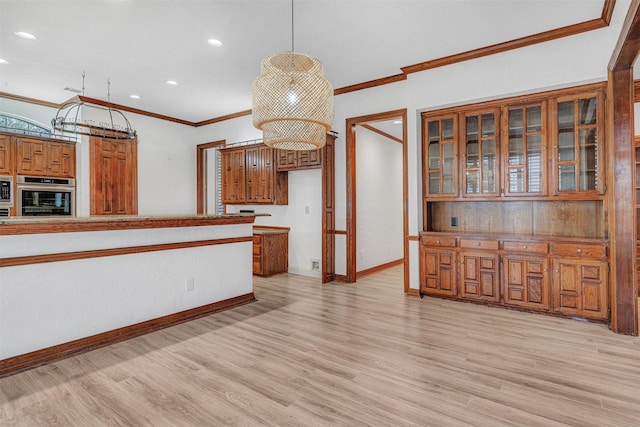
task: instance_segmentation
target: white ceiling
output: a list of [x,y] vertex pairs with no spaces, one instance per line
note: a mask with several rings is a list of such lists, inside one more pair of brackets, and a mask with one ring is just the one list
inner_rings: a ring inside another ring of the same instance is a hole
[[[111,102],[195,122],[251,109],[251,83],[258,74],[261,59],[268,54],[291,49],[291,0],[0,0],[0,57],[10,64],[0,64],[0,91],[58,103],[75,96],[64,87],[82,88],[82,71],[86,72],[86,96],[107,100],[107,79],[111,80]],[[600,17],[605,0],[294,0],[295,50],[316,57],[323,63],[325,76],[335,89],[400,73],[401,67],[477,48]],[[26,31],[38,36],[37,41],[25,40],[14,35],[14,31]],[[217,38],[225,44],[216,49],[207,44],[208,38]],[[169,78],[179,81],[178,87],[164,84]],[[141,95],[140,101],[128,97],[133,93]]]

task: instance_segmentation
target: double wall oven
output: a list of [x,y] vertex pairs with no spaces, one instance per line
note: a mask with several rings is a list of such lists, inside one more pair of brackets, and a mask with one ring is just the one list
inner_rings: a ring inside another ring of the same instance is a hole
[[15,211],[17,216],[75,216],[75,180],[71,178],[61,178],[30,176],[24,176],[18,175],[16,182],[16,207]]

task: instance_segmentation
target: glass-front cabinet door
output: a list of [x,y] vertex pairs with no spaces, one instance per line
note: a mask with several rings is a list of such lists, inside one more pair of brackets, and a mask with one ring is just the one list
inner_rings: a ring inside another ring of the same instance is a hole
[[430,117],[423,118],[423,193],[427,197],[431,198],[444,197],[453,197],[458,195],[457,170],[456,162],[457,154],[458,132],[457,120],[455,115],[450,116]]
[[504,192],[505,196],[542,196],[547,194],[546,165],[547,161],[546,148],[546,102],[523,106],[517,106],[507,107],[503,109],[504,146],[503,150],[504,154],[505,179]]
[[462,145],[464,153],[463,168],[463,191],[465,196],[499,196],[498,157],[498,119],[499,115],[497,110],[489,110],[476,113],[472,112],[465,114],[463,126],[463,135],[464,141]]
[[599,92],[570,98],[558,98],[556,105],[556,113],[554,118],[556,140],[554,147],[555,172],[554,177],[556,194],[569,192],[582,193],[588,192],[604,194],[604,186],[602,168],[602,145],[604,116],[603,97]]

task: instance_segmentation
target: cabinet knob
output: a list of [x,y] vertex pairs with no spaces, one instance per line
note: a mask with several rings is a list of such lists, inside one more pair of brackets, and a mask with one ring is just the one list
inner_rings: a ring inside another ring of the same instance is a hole
[[558,273],[559,273],[559,269],[555,269],[555,272]]
[[477,242],[476,245],[477,246],[481,246],[481,242]]
[[523,245],[522,247],[523,249],[527,249],[527,245]]
[[578,248],[577,251],[577,253],[582,253],[582,249],[580,248]]
[[543,271],[545,272],[548,272],[548,269],[546,268],[545,267]]
[[437,239],[436,244],[440,244],[440,240],[438,240]]

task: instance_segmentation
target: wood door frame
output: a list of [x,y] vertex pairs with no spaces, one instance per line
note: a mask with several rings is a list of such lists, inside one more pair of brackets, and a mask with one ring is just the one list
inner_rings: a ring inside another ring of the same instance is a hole
[[403,231],[404,283],[403,287],[405,294],[409,289],[409,231],[408,208],[408,155],[407,132],[407,109],[399,109],[380,113],[350,118],[346,119],[346,249],[346,283],[354,283],[357,278],[356,253],[356,135],[356,126],[382,121],[401,118],[402,122],[403,180]]
[[196,145],[196,214],[204,214],[207,203],[207,181],[206,177],[207,171],[207,164],[205,152],[206,150],[211,148],[222,147],[226,145],[226,140],[219,140],[217,141]]
[[633,67],[640,52],[640,42],[637,36],[640,31],[640,0],[634,0],[630,6],[618,40],[608,66],[608,91],[607,102],[609,109],[607,133],[610,159],[608,177],[610,184],[608,203],[612,208],[610,219],[611,263],[610,292],[611,328],[614,332],[638,336],[638,287],[636,273],[637,218],[634,181],[628,178],[635,175],[634,94]]

